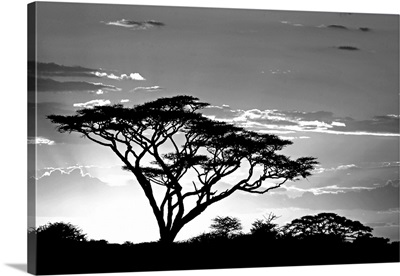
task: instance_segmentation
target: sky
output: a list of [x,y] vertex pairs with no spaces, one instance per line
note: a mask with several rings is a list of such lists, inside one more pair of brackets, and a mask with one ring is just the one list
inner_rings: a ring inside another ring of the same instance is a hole
[[121,162],[113,153],[74,134],[60,134],[45,116],[52,114],[70,115],[80,108],[119,103],[130,106],[159,98],[185,94],[195,96],[211,105],[202,111],[207,117],[236,124],[261,133],[271,133],[294,142],[282,152],[292,157],[315,156],[320,163],[309,179],[290,183],[265,195],[238,193],[212,206],[182,229],[177,238],[184,239],[206,231],[216,215],[230,215],[239,218],[247,232],[252,222],[271,212],[280,217],[276,222],[282,225],[300,216],[322,212],[334,212],[373,227],[375,235],[399,241],[399,16],[349,13],[290,12],[257,10],[209,9],[106,5],[39,3],[37,9],[37,92],[29,104],[37,108],[37,135],[28,139],[29,147],[37,149],[36,168],[28,172],[32,185],[36,185],[36,226],[61,220],[78,225],[91,238],[120,243],[126,241],[139,242],[159,239],[157,225],[147,201],[132,175],[121,170]]

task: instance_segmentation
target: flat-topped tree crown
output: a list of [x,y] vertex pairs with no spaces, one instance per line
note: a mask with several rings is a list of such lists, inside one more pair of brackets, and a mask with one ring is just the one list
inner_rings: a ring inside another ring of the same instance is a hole
[[[286,156],[276,153],[293,142],[281,139],[274,135],[257,133],[225,122],[210,119],[198,111],[209,105],[192,96],[184,96],[166,97],[132,107],[125,107],[119,104],[115,105],[97,106],[76,111],[75,115],[67,116],[53,115],[47,116],[60,132],[77,132],[94,142],[110,148],[123,162],[123,169],[132,172],[148,199],[160,229],[161,242],[172,242],[182,227],[201,213],[210,205],[227,197],[236,191],[262,194],[279,187],[287,181],[309,176],[317,163],[313,157],[304,157],[293,160]],[[227,176],[240,171],[236,183],[230,183],[231,187],[220,192],[214,187]],[[162,198],[156,199],[153,190],[153,185],[163,186],[166,192]],[[196,202],[189,210],[185,204],[189,198]],[[185,175],[194,175],[189,184],[184,178]],[[263,185],[267,180],[272,180],[272,185]]]

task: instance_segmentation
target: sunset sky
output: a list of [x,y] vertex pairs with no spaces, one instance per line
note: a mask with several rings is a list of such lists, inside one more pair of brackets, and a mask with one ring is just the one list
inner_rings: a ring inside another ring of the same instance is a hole
[[63,221],[78,225],[91,238],[121,243],[125,241],[139,242],[159,239],[157,224],[146,198],[132,175],[121,170],[121,162],[110,150],[73,134],[60,134],[45,116],[52,114],[72,115],[78,109],[91,106],[121,103],[130,106],[159,98],[180,95],[193,95],[211,105],[202,111],[208,117],[233,123],[258,132],[274,134],[294,142],[282,152],[292,157],[315,156],[320,163],[309,179],[290,183],[265,195],[237,194],[211,207],[184,228],[178,236],[178,241],[207,231],[214,216],[234,216],[240,219],[246,232],[254,221],[271,212],[279,216],[277,223],[281,225],[306,214],[333,212],[373,227],[375,235],[399,240],[399,16],[347,13],[288,12],[253,10],[176,8],[114,5],[39,3],[37,10],[37,137],[27,137],[30,147],[37,146],[37,168],[27,173],[37,188],[37,226],[50,222]]

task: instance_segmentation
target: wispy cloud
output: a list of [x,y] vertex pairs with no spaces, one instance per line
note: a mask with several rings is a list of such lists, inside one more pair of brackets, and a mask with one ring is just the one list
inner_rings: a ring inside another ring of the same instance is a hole
[[121,89],[115,86],[106,84],[100,83],[81,81],[66,81],[62,82],[51,79],[45,78],[37,78],[37,92],[67,92],[82,91],[94,93],[99,94],[103,94],[104,90],[113,91],[120,91]]
[[160,91],[165,89],[159,86],[151,86],[149,87],[137,87],[131,90],[130,92],[135,92],[139,91],[144,92],[155,92]]
[[371,30],[371,28],[367,27],[351,27],[339,24],[332,24],[328,25],[322,24],[317,26],[319,28],[324,28],[341,31],[355,31],[370,32]]
[[222,121],[236,124],[249,129],[263,133],[279,133],[277,134],[308,132],[342,135],[375,136],[400,137],[399,128],[399,116],[394,114],[376,116],[368,120],[355,120],[349,117],[335,117],[332,112],[320,111],[312,112],[294,111],[266,110],[252,109],[248,110],[232,109],[226,106],[209,106],[204,112],[207,117]]
[[48,178],[55,175],[63,176],[74,175],[81,177],[94,179],[96,178],[105,183],[109,186],[124,186],[131,182],[132,185],[132,178],[129,172],[122,171],[120,165],[103,166],[95,165],[81,165],[77,164],[69,166],[65,167],[46,167],[37,171],[34,177],[37,180],[44,178]]
[[126,103],[130,101],[129,99],[121,99],[120,102],[122,103]]
[[[275,75],[276,74],[289,74],[293,71],[290,69],[283,70],[281,69],[271,69],[269,70],[271,74]],[[262,73],[265,73],[263,70]]]
[[96,72],[98,71],[92,73],[98,77],[105,77],[110,79],[119,80],[131,80],[142,81],[146,80],[145,78],[138,73],[122,74],[119,76],[116,75],[112,73],[111,74],[104,72]]
[[342,50],[352,51],[356,51],[360,50],[359,48],[355,46],[344,45],[342,46],[337,46],[337,49]]
[[[359,210],[382,211],[386,211],[398,208],[399,192],[399,187],[395,184],[389,183],[385,185],[377,187],[340,187],[333,185],[321,188],[302,189],[297,187],[289,187],[283,188],[279,191],[266,194],[262,197],[251,197],[250,202],[254,204],[259,208],[302,208],[312,210]],[[293,198],[287,195],[291,193],[302,194]],[[243,199],[249,202],[249,195],[241,195]]]
[[117,74],[112,70],[96,69],[79,66],[69,66],[52,63],[34,62],[30,61],[28,64],[28,74],[33,77],[43,78],[50,77],[78,77],[101,78],[106,78],[116,80],[137,80],[141,81],[146,79],[139,73]]
[[290,140],[305,139],[310,139],[310,137],[306,136],[278,136],[282,139],[286,140]]
[[378,188],[376,187],[367,187],[359,186],[349,187],[343,186],[331,185],[329,186],[319,187],[307,189],[303,189],[295,186],[286,187],[286,190],[289,191],[293,190],[297,192],[306,193],[312,193],[313,195],[332,194],[336,194],[343,193],[351,191],[361,191],[366,190],[370,191]]
[[28,137],[28,144],[44,145],[48,145],[50,146],[55,144],[55,142],[51,140],[44,137]]
[[57,172],[61,174],[67,174],[67,175],[75,171],[75,172],[79,172],[79,174],[81,177],[85,177],[87,176],[92,178],[92,177],[88,172],[84,172],[83,168],[84,169],[88,168],[88,166],[69,166],[71,167],[63,168],[59,168],[49,167],[45,168],[43,173],[35,179],[37,179],[38,180],[44,177],[48,177],[51,176],[52,173]]
[[93,100],[83,103],[74,103],[73,105],[74,107],[83,108],[93,108],[95,106],[100,106],[109,105],[111,104],[110,100],[96,99],[97,100]]
[[330,125],[335,126],[346,127],[346,124],[342,122],[332,122],[332,124]]
[[284,20],[283,20],[279,22],[281,23],[289,26],[298,27],[314,27],[326,29],[328,30],[329,29],[333,31],[353,31],[370,32],[371,30],[371,28],[362,26],[362,27],[347,26],[339,24],[332,24],[308,25],[309,26],[299,23],[295,23],[290,21]]
[[145,30],[156,27],[160,27],[165,26],[165,24],[161,22],[153,20],[143,21],[138,21],[123,19],[120,20],[107,22],[101,21],[101,23],[103,23],[107,25],[109,25],[127,28],[133,30]]
[[67,66],[54,63],[50,63],[38,62],[28,61],[28,74],[32,75],[34,74],[39,77],[97,77],[93,73],[96,69],[89,68],[78,66]]
[[344,187],[330,186],[305,192],[302,196],[288,200],[288,206],[313,209],[319,209],[321,208],[334,210],[337,209],[356,209],[373,210],[377,211],[382,210],[387,210],[398,207],[399,193],[399,187],[391,182],[386,185],[374,188],[366,187]]
[[325,27],[335,29],[348,30],[348,28],[346,26],[337,24],[330,24],[332,25],[328,25]]
[[280,21],[280,23],[290,25],[296,27],[303,27],[304,25],[300,23],[295,23],[288,21]]
[[342,164],[330,167],[318,166],[313,172],[312,184],[308,182],[301,185],[288,185],[290,189],[290,193],[296,195],[306,192],[311,192],[315,194],[346,192],[352,190],[356,191],[361,190],[370,190],[390,184],[392,184],[398,187],[399,179],[399,165],[397,161],[392,162],[368,163],[364,162],[349,164]]
[[320,167],[316,167],[318,168],[314,169],[313,174],[317,174],[327,172],[333,172],[343,170],[360,169],[360,167],[354,164],[346,164],[344,165],[340,165],[336,167],[326,168]]

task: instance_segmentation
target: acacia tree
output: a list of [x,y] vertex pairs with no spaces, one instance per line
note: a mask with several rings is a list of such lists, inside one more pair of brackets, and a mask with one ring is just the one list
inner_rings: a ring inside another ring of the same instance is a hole
[[[273,135],[256,133],[228,123],[210,119],[197,111],[209,105],[191,96],[177,96],[169,98],[162,98],[129,108],[119,105],[98,106],[78,110],[74,116],[51,115],[47,117],[56,125],[59,132],[77,132],[88,139],[113,151],[124,164],[123,168],[134,175],[148,200],[158,224],[161,242],[172,243],[181,228],[200,214],[208,207],[238,191],[262,194],[279,187],[287,181],[309,176],[316,162],[314,157],[304,157],[294,160],[276,153],[292,143]],[[221,191],[216,190],[216,185],[227,176],[240,171],[238,180]],[[163,188],[163,196],[156,199],[154,189],[159,186]],[[273,185],[262,185],[267,179],[273,180]],[[183,176],[193,176],[190,180]],[[247,172],[243,178],[243,171]],[[191,208],[187,207],[191,201]]]
[[291,222],[283,227],[283,233],[288,236],[303,239],[319,237],[332,238],[344,241],[355,240],[364,237],[370,237],[373,229],[371,227],[363,225],[361,222],[351,220],[333,213],[320,213],[314,216],[310,215],[304,216]]
[[213,222],[210,227],[214,232],[215,233],[224,237],[228,237],[233,235],[234,234],[239,232],[242,230],[242,226],[240,221],[238,218],[227,216],[224,217],[218,216],[212,220]]

